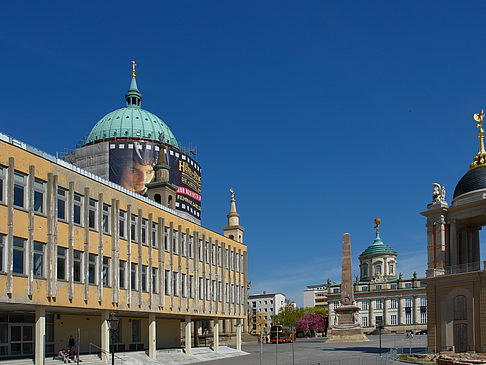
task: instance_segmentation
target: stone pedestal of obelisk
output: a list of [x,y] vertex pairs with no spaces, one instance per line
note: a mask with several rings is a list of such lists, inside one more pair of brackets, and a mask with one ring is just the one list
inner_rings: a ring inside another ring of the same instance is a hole
[[341,305],[335,309],[337,317],[337,323],[331,327],[328,337],[328,342],[357,342],[368,341],[368,338],[364,335],[361,327],[358,321],[357,314],[361,308],[355,305],[354,296],[352,277],[352,263],[351,258],[350,235],[346,232],[343,237],[342,277],[341,286]]

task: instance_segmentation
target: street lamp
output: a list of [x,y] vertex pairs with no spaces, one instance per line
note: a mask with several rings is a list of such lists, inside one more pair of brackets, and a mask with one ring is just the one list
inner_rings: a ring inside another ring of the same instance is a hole
[[379,353],[381,357],[382,347],[381,331],[384,327],[383,320],[378,320],[376,324],[376,327],[379,331]]
[[112,365],[116,364],[115,363],[115,355],[113,340],[113,333],[118,329],[119,319],[114,315],[113,311],[108,318],[107,321],[110,332],[110,341],[111,347],[112,361]]

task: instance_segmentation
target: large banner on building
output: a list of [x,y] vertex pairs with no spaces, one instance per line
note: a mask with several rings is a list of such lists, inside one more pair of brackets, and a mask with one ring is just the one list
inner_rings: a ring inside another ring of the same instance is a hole
[[[110,142],[109,151],[109,180],[141,195],[146,195],[147,189],[146,184],[154,181],[155,175],[154,167],[158,162],[159,147],[158,143],[130,141],[120,141],[118,142]],[[176,149],[165,146],[165,150],[167,162],[171,168],[170,173],[170,182],[178,187],[175,206],[177,210],[183,211],[188,213],[197,219],[201,219],[201,169],[199,164],[188,155]]]

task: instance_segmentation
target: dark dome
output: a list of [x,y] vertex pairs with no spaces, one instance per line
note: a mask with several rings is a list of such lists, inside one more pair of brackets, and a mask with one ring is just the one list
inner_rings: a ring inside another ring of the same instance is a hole
[[454,198],[469,192],[482,189],[486,189],[486,165],[481,166],[468,171],[460,180],[456,186],[453,197]]

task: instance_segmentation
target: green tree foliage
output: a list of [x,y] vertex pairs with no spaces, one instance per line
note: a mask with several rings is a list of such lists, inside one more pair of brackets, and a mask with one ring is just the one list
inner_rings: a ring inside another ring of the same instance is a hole
[[302,317],[307,314],[320,314],[327,318],[327,310],[324,306],[319,307],[303,308],[297,307],[294,302],[287,299],[285,305],[278,314],[274,315],[272,320],[273,324],[288,326],[296,326],[298,320]]

